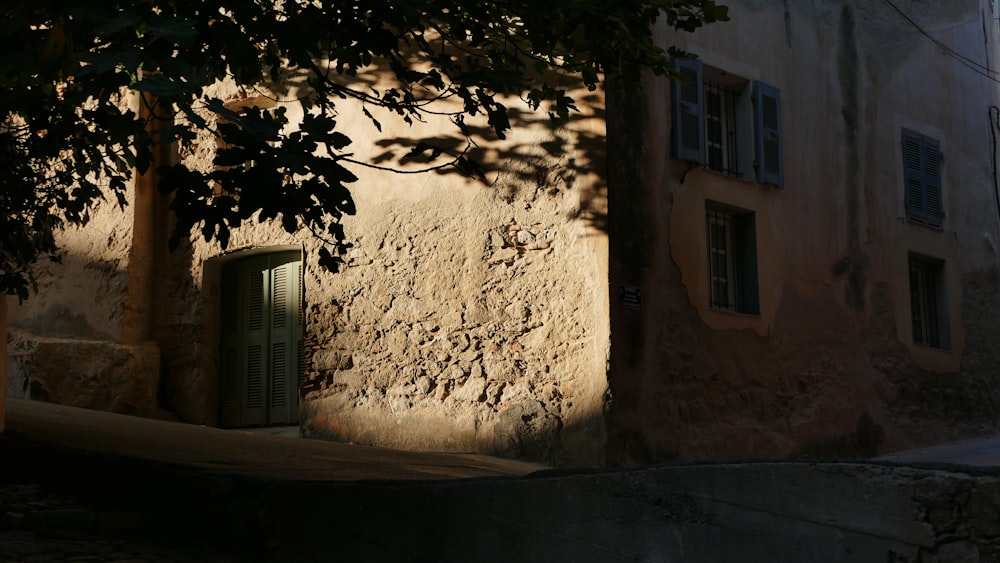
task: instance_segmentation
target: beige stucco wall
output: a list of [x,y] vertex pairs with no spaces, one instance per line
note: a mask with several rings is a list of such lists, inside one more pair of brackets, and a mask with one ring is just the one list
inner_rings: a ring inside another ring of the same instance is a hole
[[[159,406],[191,423],[218,423],[219,275],[223,262],[248,253],[291,248],[303,249],[306,327],[315,351],[310,371],[317,389],[304,398],[304,424],[307,435],[397,447],[486,451],[563,461],[595,462],[601,459],[604,431],[602,417],[608,342],[603,184],[595,170],[603,167],[601,103],[599,96],[582,104],[586,112],[567,127],[552,130],[542,114],[525,119],[535,123],[502,144],[481,144],[490,171],[487,185],[447,172],[412,176],[358,169],[361,180],[353,187],[360,214],[346,221],[348,238],[356,246],[343,273],[333,274],[315,266],[316,241],[304,231],[291,235],[271,222],[234,231],[228,251],[195,238],[170,256],[162,250],[165,225],[135,231],[160,220],[150,202],[120,210],[105,201],[98,204],[87,227],[62,232],[63,263],[41,265],[39,294],[13,309],[14,346],[8,359],[16,374],[16,395],[149,415]],[[388,149],[376,144],[375,129],[356,112],[344,108],[342,122],[355,138],[359,159]],[[418,131],[381,116],[388,136],[412,137],[440,132],[440,123]],[[216,144],[204,138],[195,153],[179,155],[191,166],[209,168]],[[212,92],[224,98],[238,95],[232,84],[220,84]],[[74,367],[55,379],[44,376],[63,365]]]
[[131,239],[131,213],[118,208],[112,200],[99,201],[91,213],[91,219],[86,228],[68,228],[57,237],[62,250],[60,263],[41,261],[38,266],[38,291],[23,303],[13,302],[10,311],[11,328],[52,335],[93,340],[115,340],[121,337],[121,317],[123,313],[128,250]]
[[[608,329],[603,169],[603,103],[600,97],[583,92],[582,113],[565,126],[553,129],[544,114],[520,114],[527,108],[513,100],[517,128],[505,142],[481,142],[478,150],[489,170],[487,185],[449,170],[419,174],[402,174],[356,167],[359,181],[350,186],[359,213],[344,220],[348,240],[354,245],[340,274],[316,267],[317,241],[304,229],[290,236],[276,222],[234,230],[228,252],[291,246],[303,249],[306,333],[311,352],[309,391],[302,398],[302,432],[313,437],[414,449],[476,451],[577,463],[599,463],[603,457]],[[226,258],[219,247],[196,239],[170,257],[172,278],[162,285],[157,337],[163,347],[165,401],[186,421],[217,424],[219,266]],[[381,137],[359,109],[343,103],[338,123],[353,137],[356,159],[374,158],[390,167],[385,153],[404,153],[378,139],[446,138],[453,131],[442,122],[406,126],[390,116],[378,116],[384,128]],[[203,142],[195,154],[183,155],[192,166],[209,167],[214,143]],[[225,83],[217,91],[224,98],[237,92]]]
[[[56,260],[40,260],[35,266],[38,288],[24,303],[8,297],[10,326],[6,339],[6,392],[12,396],[145,416],[159,416],[157,401],[161,357],[158,345],[151,340],[150,324],[156,263],[163,254],[156,251],[163,219],[163,206],[154,208],[152,201],[164,199],[156,193],[154,173],[135,178],[133,187],[125,193],[126,207],[118,206],[117,196],[109,191],[92,205],[86,226],[70,226],[55,233],[60,250]],[[141,113],[147,112],[135,93],[120,97],[121,104]],[[164,164],[171,156],[172,150],[166,146],[156,158]],[[142,234],[136,237],[137,225]]]
[[[11,311],[11,324],[17,335],[8,362],[18,373],[18,396],[25,396],[150,415],[175,416],[186,422],[214,425],[219,423],[220,280],[223,263],[254,253],[300,248],[304,257],[305,327],[310,353],[308,392],[301,397],[303,431],[307,436],[414,449],[481,451],[567,463],[601,463],[605,438],[603,413],[609,341],[605,215],[603,96],[583,91],[578,99],[582,111],[566,124],[554,127],[543,112],[531,113],[520,100],[509,101],[516,129],[506,141],[484,139],[473,149],[487,166],[487,183],[465,178],[451,169],[407,175],[356,166],[359,181],[350,185],[359,213],[344,220],[347,239],[354,245],[340,274],[317,267],[318,241],[304,228],[290,235],[275,221],[233,230],[228,250],[195,236],[172,254],[165,253],[166,222],[144,179],[124,212],[102,201],[85,229],[67,229],[58,238],[65,251],[63,263],[40,266],[40,293]],[[381,135],[358,107],[343,101],[338,107],[338,125],[353,138],[353,157],[391,167],[406,150],[384,141],[430,138],[463,146],[446,117],[408,126],[391,114],[379,115]],[[190,151],[162,155],[208,171],[218,143],[206,136]],[[219,83],[208,92],[224,99],[239,99],[240,92],[232,83]],[[53,362],[80,366],[55,382],[43,381],[42,372],[58,371]],[[292,100],[301,92],[294,83],[275,97]],[[123,399],[147,392],[150,399],[140,408]],[[471,119],[468,125],[488,131],[484,120]],[[88,355],[106,358],[98,365],[84,359]],[[289,103],[291,126],[300,117]],[[411,172],[427,164],[400,165]]]
[[120,345],[127,290],[126,275],[132,228],[132,211],[119,209],[111,199],[99,201],[91,212],[91,220],[86,228],[71,227],[57,234],[61,250],[59,262],[40,261],[36,267],[38,291],[23,303],[12,297],[7,297],[9,329],[5,334],[6,393],[12,397],[37,399],[146,415],[155,411],[157,355],[151,347],[124,351]]
[[[934,45],[887,5],[851,1],[791,3],[787,15],[783,3],[745,0],[730,3],[731,21],[686,35],[659,30],[661,40],[686,48],[707,64],[780,88],[785,182],[782,190],[696,168],[685,175],[686,164],[669,159],[670,104],[667,80],[649,81],[643,100],[625,100],[611,118],[611,289],[636,285],[649,297],[641,310],[612,307],[613,455],[618,461],[684,458],[809,455],[857,456],[995,430],[995,401],[1000,391],[992,376],[996,353],[982,335],[996,331],[1000,319],[995,305],[998,225],[992,174],[988,108],[994,101],[992,83]],[[741,315],[709,308],[705,201],[723,203],[755,212],[761,314]],[[942,229],[928,228],[905,219],[899,137],[904,126],[934,137],[941,142],[945,220]],[[933,3],[899,2],[899,7],[942,44],[985,66],[984,31],[992,47],[999,37],[987,3],[967,0]],[[951,344],[946,351],[912,343],[907,255],[911,252],[944,259]]]

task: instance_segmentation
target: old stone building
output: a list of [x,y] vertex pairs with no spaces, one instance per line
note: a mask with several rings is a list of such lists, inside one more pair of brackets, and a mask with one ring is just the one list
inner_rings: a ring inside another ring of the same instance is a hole
[[[359,166],[352,191],[359,213],[343,221],[352,248],[342,271],[333,274],[315,264],[319,242],[306,228],[290,236],[277,220],[234,229],[227,251],[194,236],[173,254],[166,250],[171,218],[152,176],[138,178],[125,214],[109,202],[100,204],[86,228],[66,231],[60,239],[66,251],[62,264],[45,264],[39,293],[21,305],[11,302],[7,387],[11,395],[146,416],[176,417],[185,422],[233,427],[300,423],[304,436],[411,449],[487,452],[567,463],[601,463],[606,438],[602,410],[607,388],[608,316],[605,216],[603,99],[584,91],[579,96],[581,112],[560,126],[518,104],[519,126],[506,140],[479,144],[477,156],[487,165],[486,184],[447,168],[414,175]],[[385,116],[380,134],[358,108],[339,103],[340,125],[353,134],[356,159],[410,172],[429,164],[400,162],[389,139],[430,138],[459,145],[464,140],[448,137],[456,128],[446,119],[409,126]],[[192,168],[210,167],[218,143],[206,137],[189,153],[166,148],[160,162],[179,158]],[[274,95],[245,96],[232,84],[220,84],[210,93],[239,105],[275,106]]]
[[[990,338],[1000,322],[995,293],[1000,284],[996,143],[997,15],[990,0],[796,1],[732,0],[729,21],[685,35],[658,28],[659,39],[698,56],[678,63],[684,80],[649,77],[639,95],[604,95],[580,92],[578,116],[556,128],[542,115],[518,113],[521,125],[509,139],[479,148],[491,171],[486,185],[443,170],[411,176],[362,167],[352,188],[359,214],[344,221],[353,248],[343,271],[334,275],[316,266],[317,243],[305,229],[291,236],[277,224],[246,225],[234,232],[228,251],[194,238],[172,255],[165,250],[170,218],[151,178],[139,178],[127,214],[102,204],[88,227],[63,233],[64,263],[47,266],[39,294],[23,304],[9,303],[8,394],[201,424],[228,426],[299,424],[305,436],[400,448],[482,452],[575,464],[634,463],[672,459],[866,455],[996,430],[1000,389],[994,373],[1000,359]],[[343,110],[341,122],[352,130],[359,158],[379,163],[396,157],[358,110]],[[387,139],[445,135],[433,120],[416,130],[384,121]],[[208,167],[217,146],[205,138],[194,152],[161,155]],[[272,104],[220,83],[217,93],[235,104]]]
[[612,308],[610,458],[626,462],[668,459],[777,456],[860,456],[997,430],[1000,352],[993,339],[1000,324],[996,148],[997,18],[994,2],[969,0],[928,3],[902,0],[789,2],[745,0],[730,2],[732,23],[706,27],[692,36],[661,33],[699,58],[679,65],[687,81],[652,81],[643,98],[609,98],[608,136],[623,141],[609,144],[610,269]]

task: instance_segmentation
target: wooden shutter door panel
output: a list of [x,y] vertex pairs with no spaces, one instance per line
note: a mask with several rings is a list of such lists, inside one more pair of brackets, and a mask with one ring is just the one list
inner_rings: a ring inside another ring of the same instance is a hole
[[267,423],[265,403],[266,383],[267,375],[265,369],[265,347],[259,344],[249,344],[246,349],[246,384],[244,392],[243,409],[243,424],[263,424]]
[[288,311],[287,315],[289,326],[289,378],[288,382],[291,400],[289,409],[293,421],[298,421],[298,396],[304,376],[303,320],[302,307],[303,298],[302,289],[302,262],[298,261],[288,265],[290,281],[289,288]]
[[905,205],[908,218],[936,227],[942,226],[944,215],[942,196],[941,165],[940,145],[937,140],[904,128],[902,132],[902,150],[904,181]]
[[700,61],[688,59],[675,59],[674,63],[682,79],[678,80],[671,80],[670,86],[671,108],[671,146],[672,156],[677,159],[704,164],[705,160],[704,94],[703,89],[702,67]]
[[241,283],[244,288],[244,304],[242,308],[246,316],[243,332],[242,356],[244,360],[244,378],[245,384],[241,403],[242,425],[265,425],[268,421],[268,366],[270,361],[268,313],[270,309],[271,281],[268,268],[268,260],[266,256],[246,260],[240,269]]
[[761,82],[754,82],[754,125],[756,169],[757,181],[779,187],[783,187],[783,150],[780,99],[780,93],[777,88]]
[[290,422],[288,413],[289,405],[292,399],[288,384],[291,379],[291,371],[288,366],[290,353],[288,343],[284,341],[272,342],[271,349],[271,374],[269,406],[269,422],[274,423]]
[[240,373],[239,348],[226,346],[221,355],[222,380],[220,386],[221,403],[220,408],[220,424],[225,427],[240,426],[240,398],[242,394]]
[[276,424],[297,422],[297,337],[298,306],[299,262],[291,262],[274,267],[271,273],[273,295],[271,317],[271,377],[270,422]]
[[942,200],[942,187],[940,166],[941,162],[940,146],[937,140],[924,135],[922,146],[922,152],[924,199],[929,224],[938,227],[942,226],[944,214]]
[[220,424],[225,427],[232,427],[241,425],[240,412],[243,379],[242,375],[240,317],[240,287],[238,281],[239,276],[230,268],[223,271],[221,290],[221,310],[220,335],[221,339],[220,368]]
[[922,135],[903,128],[902,137],[902,149],[905,201],[906,209],[909,214],[919,215],[924,207],[922,168]]

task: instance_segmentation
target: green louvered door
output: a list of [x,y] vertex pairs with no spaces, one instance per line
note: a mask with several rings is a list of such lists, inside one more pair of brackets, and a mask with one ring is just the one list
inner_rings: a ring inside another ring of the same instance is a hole
[[272,268],[270,273],[271,289],[270,327],[269,334],[270,355],[269,420],[270,424],[293,423],[298,421],[297,391],[302,373],[300,362],[300,352],[302,345],[301,300],[301,263],[296,252],[294,262],[287,262]]
[[230,263],[224,267],[222,284],[221,417],[223,426],[249,426],[297,423],[297,390],[302,370],[300,361],[302,341],[301,302],[301,257],[299,252],[293,251],[251,257]]

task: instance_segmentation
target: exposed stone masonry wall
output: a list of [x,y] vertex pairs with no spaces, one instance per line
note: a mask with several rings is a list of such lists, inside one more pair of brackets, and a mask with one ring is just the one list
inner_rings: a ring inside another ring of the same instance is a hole
[[[509,146],[483,146],[490,179],[487,185],[448,170],[411,176],[357,169],[360,180],[350,186],[359,214],[344,219],[346,235],[353,246],[340,273],[330,273],[316,266],[317,240],[304,228],[290,235],[272,221],[233,230],[228,252],[294,246],[303,248],[307,377],[300,401],[303,430],[306,436],[409,449],[487,452],[567,463],[600,463],[603,459],[608,333],[603,184],[599,174],[603,166],[603,122],[592,132],[586,120],[555,131],[544,121],[512,133]],[[217,424],[219,279],[207,267],[222,254],[217,246],[194,239],[170,257],[169,279],[161,287],[157,334],[164,353],[164,404],[189,422]],[[182,155],[193,167],[209,167],[216,145],[204,138],[191,154]],[[356,144],[374,143],[359,132]]]
[[[307,435],[371,444],[429,449],[486,451],[509,456],[598,462],[603,442],[602,401],[606,338],[599,260],[589,238],[601,236],[582,221],[566,221],[579,212],[579,194],[571,189],[537,186],[516,195],[493,188],[463,194],[443,191],[419,202],[388,202],[361,211],[348,232],[358,233],[347,270],[335,277],[307,277],[308,325],[320,346],[313,358],[310,391],[305,397],[304,426]],[[333,299],[317,298],[316,293],[329,293]]]
[[[305,227],[291,235],[273,220],[234,229],[227,251],[194,236],[169,256],[162,247],[154,250],[155,268],[154,280],[128,277],[133,214],[102,203],[87,228],[67,231],[60,239],[67,251],[64,264],[47,267],[39,296],[12,312],[12,325],[20,331],[12,348],[16,395],[139,414],[170,410],[185,422],[213,425],[219,422],[219,334],[222,262],[242,251],[301,248],[304,260],[304,321],[309,344],[308,382],[300,402],[304,432],[309,436],[412,449],[480,451],[566,463],[601,463],[605,438],[604,408],[609,340],[603,159],[605,143],[601,96],[587,93],[578,99],[585,112],[563,127],[554,128],[545,115],[523,115],[506,142],[484,142],[475,148],[489,171],[486,185],[447,170],[407,176],[358,168],[359,181],[349,186],[359,211],[344,221],[347,238],[354,246],[342,271],[335,274],[316,267],[317,242]],[[358,158],[393,164],[391,136],[444,139],[454,127],[446,120],[412,127],[387,120],[383,137],[345,101],[338,123],[354,138]],[[191,167],[210,170],[218,142],[206,134],[176,156]],[[123,347],[124,324],[144,325],[156,345]],[[130,284],[156,284],[143,293],[155,310],[135,307],[131,318],[125,297]],[[234,84],[220,82],[207,92],[227,100],[240,97]],[[71,362],[81,369],[59,378],[58,362]]]

